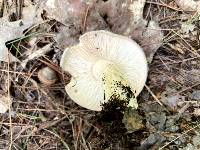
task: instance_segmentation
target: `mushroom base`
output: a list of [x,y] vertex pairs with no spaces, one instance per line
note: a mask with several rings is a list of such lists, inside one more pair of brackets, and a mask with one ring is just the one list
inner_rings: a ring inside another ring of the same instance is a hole
[[[121,143],[125,141],[125,143],[128,138],[128,133],[130,133],[130,127],[127,123],[130,123],[126,121],[123,121],[131,118],[128,117],[127,119],[127,114],[132,113],[132,108],[128,106],[129,101],[119,99],[119,97],[113,96],[112,96],[110,100],[106,103],[102,104],[102,109],[95,117],[96,122],[97,126],[100,126],[100,132],[98,132],[97,137],[98,138],[100,143],[98,144],[101,149],[105,149],[111,146],[112,144],[112,147],[118,146]],[[134,126],[134,130],[133,128],[131,129],[132,131],[136,131],[141,130],[144,126],[140,124],[140,126]],[[138,117],[134,118],[131,119],[137,120],[138,120]],[[135,111],[133,112],[137,114],[137,110],[133,110]],[[136,115],[134,116],[138,116],[140,115]],[[140,116],[139,119],[141,119]]]
[[109,144],[115,145],[115,144],[120,142],[126,135],[127,130],[123,122],[122,123],[124,111],[126,110],[128,104],[127,101],[121,100],[120,101],[117,97],[113,97],[106,103],[102,104],[102,108],[101,112],[99,112],[95,118],[96,118],[96,122],[100,127],[100,131],[97,135],[98,140],[99,138],[100,143],[98,144],[101,149],[105,149],[109,147],[111,145]]

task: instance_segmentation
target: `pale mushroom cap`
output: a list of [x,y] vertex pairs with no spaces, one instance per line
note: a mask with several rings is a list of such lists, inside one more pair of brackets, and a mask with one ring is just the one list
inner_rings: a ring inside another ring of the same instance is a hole
[[45,84],[43,85],[48,85],[49,86],[55,83],[57,79],[56,72],[52,69],[49,67],[45,67],[41,69],[38,71],[38,77],[41,83]]
[[134,92],[136,90],[135,97],[140,93],[144,86],[146,81],[148,68],[145,55],[143,51],[139,45],[132,40],[127,37],[119,35],[106,31],[100,30],[102,31],[93,31],[86,33],[80,37],[80,42],[78,45],[68,48],[65,50],[61,59],[61,66],[63,70],[69,72],[72,76],[70,83],[65,87],[66,91],[70,97],[74,101],[81,106],[91,110],[101,111],[101,104],[108,100],[104,100],[104,86],[102,80],[103,76],[105,75],[105,71],[109,71],[107,64],[113,65],[118,70],[120,70],[120,73],[123,74],[123,78],[127,80],[131,88]]

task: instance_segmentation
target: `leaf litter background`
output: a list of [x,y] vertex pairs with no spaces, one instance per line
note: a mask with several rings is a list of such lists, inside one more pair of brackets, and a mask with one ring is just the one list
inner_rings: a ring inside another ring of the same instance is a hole
[[[191,150],[200,149],[200,130],[199,126],[200,106],[200,33],[199,28],[200,2],[192,0],[86,0],[21,0],[14,1],[9,0],[0,0],[0,58],[1,62],[0,69],[1,72],[0,77],[0,101],[6,101],[9,105],[9,111],[0,115],[0,149],[32,150],[47,149],[166,149],[170,149]],[[120,135],[121,133],[112,133],[115,137],[115,141],[109,141],[106,126],[96,123],[94,118],[96,114],[78,106],[68,97],[64,89],[64,85],[70,80],[70,76],[62,72],[59,67],[59,60],[65,48],[78,42],[79,36],[87,31],[98,30],[103,29],[131,37],[142,46],[148,59],[149,67],[149,75],[146,87],[140,95],[139,100],[140,107],[137,111],[140,115],[140,121],[130,120],[130,126],[135,122],[141,122],[139,128],[129,127],[126,134]],[[37,72],[45,66],[48,66],[57,72],[58,79],[55,85],[47,87],[39,82],[37,76]]]

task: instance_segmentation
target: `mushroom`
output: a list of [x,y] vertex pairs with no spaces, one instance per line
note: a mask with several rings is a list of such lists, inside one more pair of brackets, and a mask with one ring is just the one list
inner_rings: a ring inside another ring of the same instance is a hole
[[38,77],[41,82],[42,83],[49,86],[55,83],[57,79],[57,77],[56,72],[52,69],[48,67],[45,67],[41,69],[38,71]]
[[80,42],[76,45],[65,49],[65,50],[62,56],[60,65],[63,70],[71,74],[72,76],[70,83],[65,86],[65,89],[71,99],[81,106],[88,109],[98,111],[102,110],[102,104],[107,102],[113,95],[117,97],[122,100],[129,100],[129,106],[132,106],[135,110],[138,106],[136,98],[142,90],[145,84],[148,70],[146,58],[144,53],[141,47],[134,41],[127,37],[112,33],[108,31],[101,30],[99,31],[94,31],[88,32],[83,35],[79,38]]

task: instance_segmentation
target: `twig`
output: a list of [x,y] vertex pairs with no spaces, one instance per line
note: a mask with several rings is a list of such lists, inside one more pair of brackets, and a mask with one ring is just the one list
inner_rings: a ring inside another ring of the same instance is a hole
[[[10,69],[10,71],[2,69],[0,69],[0,72],[7,72],[15,74],[20,74],[26,76],[30,76],[30,73],[25,72],[11,71]],[[36,74],[33,75],[36,76]]]
[[160,101],[150,89],[145,83],[145,87],[155,100],[162,106],[164,105],[160,102]]
[[57,124],[62,121],[66,119],[68,116],[67,115],[57,120],[52,121],[48,121],[43,123],[39,125],[38,131],[42,129],[46,129],[56,125]]
[[60,139],[63,144],[67,150],[71,150],[70,149],[67,143],[56,133],[53,133],[56,131],[53,132],[49,130],[45,129],[42,130],[44,130],[55,136]]
[[28,62],[29,61],[40,57],[44,55],[53,49],[51,49],[52,44],[48,44],[43,47],[35,51],[31,54],[24,60],[21,62],[21,65],[24,69],[25,67]]
[[184,89],[178,92],[178,94],[179,94],[188,90],[192,89],[192,88],[197,86],[200,85],[199,81],[198,83],[195,84],[191,86],[187,87]]
[[[195,50],[183,37],[175,31],[173,30],[172,30],[174,34],[175,34],[182,39],[185,43],[186,44],[191,48],[189,49],[185,47],[185,48],[196,56],[200,57],[200,56],[197,52],[196,50],[195,52]],[[190,51],[190,49],[191,49],[191,50]]]
[[166,4],[166,3],[163,2],[161,3],[149,1],[146,1],[146,3],[151,4],[158,5],[169,8],[173,10],[180,11],[182,12],[183,10],[176,8]]
[[89,11],[90,7],[90,5],[87,6],[89,7],[87,7],[84,19],[83,25],[83,29],[85,32],[86,28],[86,24]]
[[200,124],[199,124],[194,127],[184,132],[179,136],[174,139],[163,146],[164,147],[159,148],[159,150],[162,150],[163,149],[170,144],[178,139],[184,135],[185,135],[189,132],[193,130],[198,127],[200,127]]
[[13,138],[12,123],[11,108],[11,103],[10,92],[10,88],[9,90],[10,86],[10,71],[9,73],[10,67],[10,59],[9,50],[7,55],[8,57],[7,71],[8,69],[7,73],[8,77],[7,85],[8,95],[7,103],[8,101],[9,111],[9,118],[10,128],[9,126],[10,132],[10,139],[9,150],[12,150]]
[[34,36],[38,36],[42,35],[47,37],[51,37],[55,36],[55,34],[45,33],[39,33],[35,32],[37,33],[32,33],[28,35],[22,36],[17,39],[6,43],[6,46],[14,43],[22,40],[26,38],[33,37]]
[[[46,65],[54,70],[60,74],[62,74],[62,70],[60,66],[57,65],[50,60],[45,57],[44,57],[47,61],[45,61],[39,58],[38,60],[45,64]],[[50,62],[47,62],[48,60]]]

